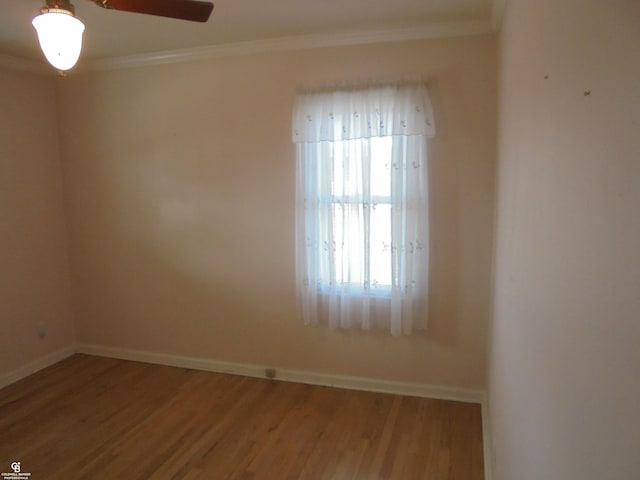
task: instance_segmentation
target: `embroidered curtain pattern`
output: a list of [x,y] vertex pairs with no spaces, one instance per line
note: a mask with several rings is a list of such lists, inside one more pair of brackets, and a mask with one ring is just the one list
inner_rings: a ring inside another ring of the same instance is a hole
[[428,212],[427,139],[435,134],[431,104],[425,84],[403,84],[368,88],[306,93],[298,96],[293,115],[292,137],[297,149],[296,222],[296,277],[299,312],[306,324],[326,323],[331,327],[387,328],[393,335],[407,334],[426,325],[429,253],[428,242]]

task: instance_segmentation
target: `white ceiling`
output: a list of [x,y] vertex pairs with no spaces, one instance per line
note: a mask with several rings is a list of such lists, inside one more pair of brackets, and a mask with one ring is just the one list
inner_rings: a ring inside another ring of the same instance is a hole
[[[176,50],[308,35],[336,35],[382,31],[400,31],[404,29],[450,29],[462,25],[485,25],[490,29],[494,7],[500,0],[215,0],[215,8],[209,21],[203,24],[138,14],[104,10],[86,0],[73,0],[77,15],[86,26],[81,60],[88,61]],[[0,10],[0,56],[43,62],[30,21],[44,4],[44,0],[2,0]]]

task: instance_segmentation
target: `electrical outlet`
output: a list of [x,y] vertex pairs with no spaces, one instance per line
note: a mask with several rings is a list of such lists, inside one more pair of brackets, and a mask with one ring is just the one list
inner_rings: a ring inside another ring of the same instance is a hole
[[44,322],[40,322],[38,328],[38,335],[42,340],[42,338],[46,337],[47,333],[46,326]]

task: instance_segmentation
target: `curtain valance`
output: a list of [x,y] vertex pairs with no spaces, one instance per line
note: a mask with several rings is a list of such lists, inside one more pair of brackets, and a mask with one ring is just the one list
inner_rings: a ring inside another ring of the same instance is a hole
[[426,85],[422,84],[401,84],[361,89],[349,89],[327,92],[304,93],[299,95],[293,113],[293,122],[292,139],[294,143],[307,143],[325,141],[335,141],[396,135],[423,135],[431,138],[435,133],[432,107]]

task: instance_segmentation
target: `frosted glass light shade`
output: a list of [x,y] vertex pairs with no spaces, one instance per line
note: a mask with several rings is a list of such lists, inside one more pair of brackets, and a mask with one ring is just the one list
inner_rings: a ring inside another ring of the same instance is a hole
[[63,71],[72,68],[76,63],[79,57],[82,46],[82,35],[85,28],[82,22],[66,10],[52,8],[45,11],[33,19],[32,23],[37,33],[39,42],[42,50],[49,63],[57,69]]

